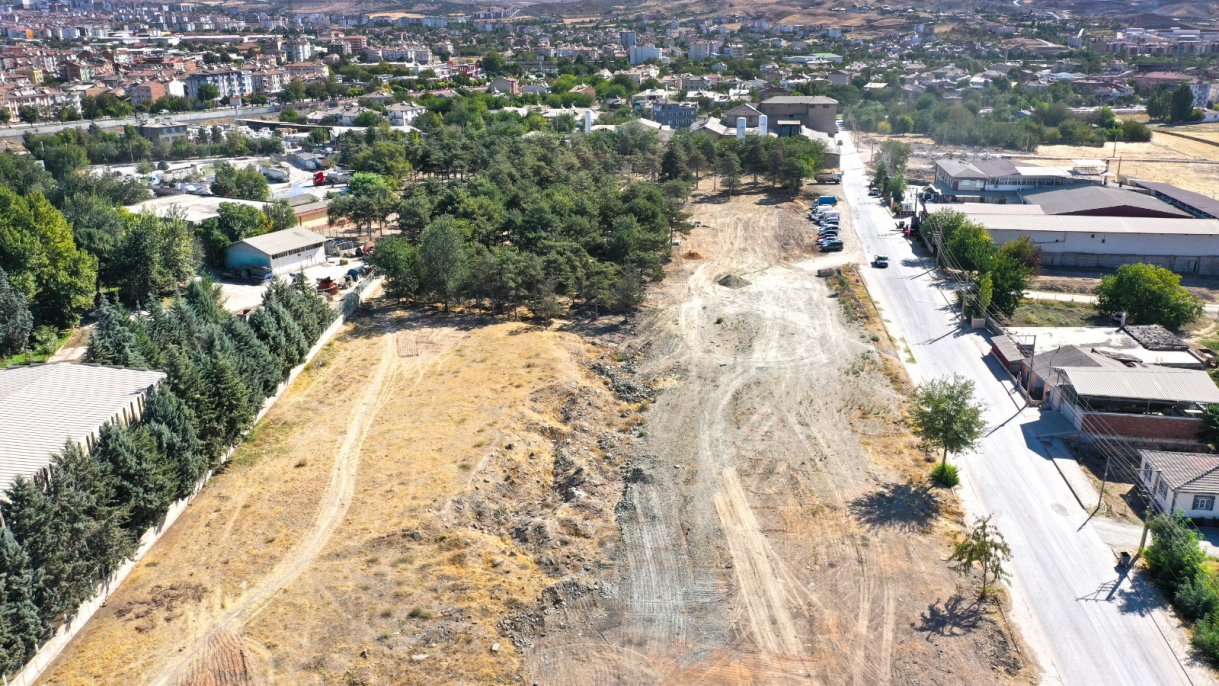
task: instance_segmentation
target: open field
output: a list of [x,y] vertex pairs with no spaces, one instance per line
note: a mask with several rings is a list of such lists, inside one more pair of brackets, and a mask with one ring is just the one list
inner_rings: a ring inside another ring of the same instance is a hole
[[[925,136],[863,134],[860,148],[865,159],[884,139],[897,139],[912,145],[913,153],[909,161],[909,177],[916,179],[930,180],[933,172],[933,155],[947,154],[969,158],[986,154],[1004,156],[1042,166],[1069,166],[1074,159],[1095,159],[1110,160],[1110,171],[1128,177],[1171,183],[1182,188],[1219,198],[1219,147],[1203,141],[1153,132],[1152,140],[1144,143],[1118,142],[1116,156],[1121,158],[1120,166],[1114,155],[1113,143],[1100,147],[1080,146],[1039,146],[1035,155],[1022,155],[1017,152],[999,149],[966,148],[957,146],[941,146]],[[1219,141],[1219,130],[1212,129],[1210,133],[1181,130],[1186,135]]]
[[[646,414],[648,426],[639,459],[633,463],[619,509],[620,536],[596,572],[598,593],[563,592],[561,600],[512,620],[525,652],[526,681],[545,683],[858,683],[1001,683],[1031,679],[997,613],[971,601],[969,582],[946,569],[947,533],[959,517],[953,497],[926,484],[927,462],[902,424],[902,395],[892,385],[907,383],[869,298],[851,274],[833,290],[814,271],[860,259],[857,241],[844,252],[808,259],[812,225],[802,218],[804,207],[779,194],[749,193],[730,200],[696,193],[692,210],[707,227],[696,229],[681,248],[702,257],[675,261],[636,329],[604,337],[663,390]],[[718,284],[724,275],[740,276],[735,288]]]
[[1091,304],[1070,302],[1024,300],[1007,323],[1011,326],[1022,327],[1036,327],[1040,326],[1057,327],[1075,327],[1104,326],[1109,324],[1109,318],[1098,315]]
[[43,680],[48,684],[415,683],[484,683],[512,679],[520,659],[497,625],[510,610],[534,605],[546,586],[595,562],[601,545],[614,534],[611,515],[621,490],[619,441],[629,441],[640,420],[631,407],[615,400],[583,363],[591,350],[575,336],[521,324],[410,315],[382,302],[324,352],[166,536],[159,542]]
[[[972,601],[973,579],[956,575],[943,563],[961,516],[954,497],[925,482],[928,464],[901,420],[907,381],[872,301],[850,267],[828,282],[812,272],[860,259],[853,237],[846,252],[810,259],[805,206],[765,192],[727,200],[699,193],[693,215],[710,226],[695,231],[642,315],[626,323],[617,315],[562,330],[471,317],[410,312],[378,299],[325,350],[43,678],[46,684],[619,683],[715,682],[720,683],[1023,683],[1035,678],[1015,647],[1018,639],[994,608]],[[726,273],[745,280],[732,289],[716,283]]]

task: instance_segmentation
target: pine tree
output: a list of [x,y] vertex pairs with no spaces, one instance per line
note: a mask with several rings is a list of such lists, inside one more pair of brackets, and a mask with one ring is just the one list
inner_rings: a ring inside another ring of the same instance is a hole
[[271,354],[267,347],[257,336],[249,324],[237,317],[233,317],[225,324],[225,331],[239,353],[237,357],[238,370],[241,376],[250,387],[258,390],[258,401],[257,406],[261,406],[262,400],[274,394],[282,378],[279,368],[280,361]]
[[203,373],[193,356],[176,345],[165,351],[165,370],[169,387],[174,396],[179,398],[193,416],[192,421],[198,433],[201,420],[203,421],[207,406]]
[[147,362],[139,352],[140,342],[136,335],[129,326],[127,313],[117,306],[112,304],[107,297],[103,295],[98,309],[99,321],[89,338],[87,357],[88,361],[102,364],[129,367],[147,367]]
[[0,528],[0,606],[0,669],[5,675],[18,671],[34,653],[37,645],[46,639],[50,632],[41,617],[35,602],[35,572],[30,565],[29,557],[8,528]]
[[[77,445],[71,444],[55,457],[47,470],[35,477],[36,483],[53,501],[57,518],[65,530],[60,550],[51,553],[60,555],[62,574],[56,583],[49,575],[43,587],[56,589],[56,602],[47,609],[63,614],[72,614],[81,603],[94,595],[96,582],[108,577],[135,551],[137,540],[125,527],[129,516],[127,508],[116,499],[115,480],[103,465],[88,455]],[[39,568],[38,559],[26,541],[17,538],[31,555],[31,564]]]
[[276,301],[264,307],[274,318],[279,329],[283,334],[286,345],[284,357],[290,368],[295,366],[303,360],[311,345],[306,339],[304,334],[290,313]]
[[221,286],[208,279],[192,280],[185,290],[184,299],[201,321],[212,323],[223,323],[230,316],[225,310],[222,303]]
[[232,360],[226,357],[218,357],[213,359],[205,377],[207,392],[208,413],[205,428],[200,437],[209,448],[210,454],[217,459],[226,448],[234,444],[253,417],[248,400],[248,392],[238,375]]
[[249,325],[279,364],[279,373],[280,379],[285,378],[293,365],[289,361],[289,356],[287,351],[288,345],[283,333],[280,329],[275,317],[265,309],[258,309],[249,316]]
[[92,451],[92,457],[108,467],[116,482],[116,498],[130,508],[129,527],[137,536],[160,519],[172,501],[176,485],[171,470],[162,462],[155,442],[149,434],[141,428],[130,428],[107,422],[102,428]]
[[158,384],[146,397],[142,421],[144,427],[155,442],[164,461],[172,470],[175,476],[173,498],[181,498],[190,494],[207,468],[207,459],[190,418],[190,411],[181,400],[174,395],[168,384]]

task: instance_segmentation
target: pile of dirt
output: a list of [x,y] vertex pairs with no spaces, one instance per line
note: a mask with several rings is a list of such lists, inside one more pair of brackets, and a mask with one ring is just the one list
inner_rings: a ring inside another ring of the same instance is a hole
[[743,288],[751,284],[749,281],[735,274],[729,274],[720,278],[717,282],[719,285],[735,289]]
[[691,260],[700,260],[705,259],[706,256],[701,252],[697,250],[690,250],[683,254],[683,258]]

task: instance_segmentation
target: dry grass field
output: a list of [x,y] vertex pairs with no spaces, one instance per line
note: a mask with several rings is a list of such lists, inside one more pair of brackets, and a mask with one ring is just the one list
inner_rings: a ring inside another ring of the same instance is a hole
[[[47,684],[420,683],[485,683],[511,680],[520,666],[516,652],[497,625],[512,610],[534,605],[547,585],[593,561],[604,538],[613,535],[612,512],[621,488],[613,459],[584,457],[608,451],[639,424],[635,411],[616,401],[584,364],[591,350],[575,336],[521,324],[418,316],[384,305],[360,319],[300,379],[233,459],[144,560],[42,681]],[[580,469],[579,495],[559,487]]]

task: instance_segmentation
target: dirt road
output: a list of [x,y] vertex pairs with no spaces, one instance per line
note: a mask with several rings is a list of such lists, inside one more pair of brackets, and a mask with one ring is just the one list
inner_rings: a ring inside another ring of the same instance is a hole
[[216,647],[218,639],[241,631],[247,621],[263,610],[276,594],[293,581],[307,568],[330,538],[352,502],[361,449],[369,432],[389,396],[390,382],[398,370],[393,334],[382,336],[380,358],[370,377],[359,401],[353,408],[341,444],[336,448],[329,484],[318,505],[313,524],[296,547],[280,560],[269,574],[260,578],[256,584],[220,615],[192,627],[197,634],[193,648],[184,651],[165,669],[164,673],[155,683],[168,686],[178,683],[193,668],[207,670],[214,661],[216,653],[231,654],[233,648],[223,645]]
[[[636,333],[616,341],[624,357],[639,354],[639,366],[665,389],[647,413],[648,433],[617,510],[622,537],[597,576],[600,598],[548,607],[544,627],[527,636],[527,679],[543,683],[828,683],[988,683],[1010,679],[1019,668],[1003,630],[958,593],[958,578],[945,568],[946,536],[934,514],[939,506],[934,493],[909,479],[925,468],[898,426],[901,400],[883,372],[869,335],[844,317],[844,309],[814,271],[859,254],[858,249],[813,259],[804,251],[814,230],[801,209],[778,196],[752,195],[735,199],[695,198],[694,218],[706,223],[682,245],[707,257],[676,262]],[[717,283],[726,274],[740,275],[749,285],[733,289]]]

